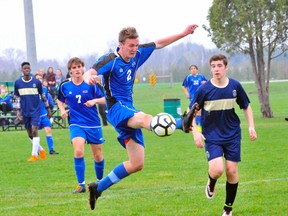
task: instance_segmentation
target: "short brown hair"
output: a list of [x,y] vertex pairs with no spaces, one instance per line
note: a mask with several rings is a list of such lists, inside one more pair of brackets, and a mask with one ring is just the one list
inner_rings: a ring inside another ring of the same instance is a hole
[[79,58],[78,57],[74,57],[72,58],[68,61],[67,66],[68,71],[70,71],[72,64],[81,64],[83,68],[85,66],[84,62]]
[[223,61],[224,65],[227,66],[228,64],[228,60],[226,56],[221,54],[216,54],[212,56],[211,57],[209,61],[209,63],[210,65],[212,61]]
[[128,37],[130,39],[135,39],[139,37],[138,33],[137,32],[136,28],[132,27],[126,27],[124,28],[119,32],[119,36],[118,40],[120,43],[124,43]]

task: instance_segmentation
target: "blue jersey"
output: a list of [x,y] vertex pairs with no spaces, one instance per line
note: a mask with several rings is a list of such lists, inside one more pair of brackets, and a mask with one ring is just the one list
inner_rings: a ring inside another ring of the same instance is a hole
[[23,80],[22,76],[19,79],[15,81],[14,88],[14,94],[19,97],[20,97],[20,106],[22,113],[23,117],[29,117],[40,116],[41,108],[40,98],[39,95],[43,94],[42,86],[41,82],[37,79],[33,77],[28,81]]
[[69,112],[70,118],[70,126],[75,125],[82,127],[101,127],[101,124],[96,105],[91,107],[87,107],[84,103],[92,99],[104,97],[102,90],[98,85],[89,85],[83,81],[80,85],[76,85],[70,80],[66,80],[60,84],[58,96],[58,100],[68,105],[70,109],[70,114]]
[[197,102],[202,110],[201,112],[202,132],[205,137],[207,142],[221,143],[229,141],[236,139],[241,139],[240,120],[235,112],[235,108],[236,102],[241,109],[246,109],[249,105],[250,101],[241,84],[237,81],[233,79],[229,78],[228,86],[222,87],[218,87],[214,85],[211,81],[209,81],[199,87],[191,104]]
[[190,74],[185,77],[185,78],[182,85],[183,86],[188,89],[189,95],[190,95],[190,99],[191,101],[194,97],[196,91],[199,87],[203,81],[207,81],[207,80],[204,75],[200,74],[198,74],[195,76],[194,76],[191,74]]
[[155,43],[146,44],[140,45],[134,58],[132,58],[129,62],[125,62],[117,52],[119,48],[114,52],[110,53],[99,58],[99,60],[94,64],[92,68],[96,70],[98,74],[103,75],[104,80],[103,84],[106,92],[106,100],[109,109],[118,101],[133,103],[133,97],[132,99],[133,91],[133,87],[137,69],[149,58],[152,53],[156,48]]

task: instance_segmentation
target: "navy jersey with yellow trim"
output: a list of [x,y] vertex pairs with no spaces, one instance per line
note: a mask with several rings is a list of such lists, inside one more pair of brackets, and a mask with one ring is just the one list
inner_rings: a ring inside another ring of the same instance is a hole
[[98,85],[89,85],[83,81],[80,85],[76,85],[70,80],[65,81],[61,83],[59,88],[58,99],[62,102],[67,104],[70,110],[70,118],[69,125],[75,125],[85,127],[101,127],[101,124],[96,105],[91,107],[87,107],[84,103],[88,101],[96,98],[100,98],[104,97],[102,90]]
[[201,114],[202,118],[202,132],[206,139],[206,141],[213,142],[221,142],[221,143],[235,139],[241,139],[241,135],[240,120],[234,109],[237,103],[241,109],[246,109],[249,105],[250,101],[246,93],[241,84],[237,81],[233,79],[229,78],[228,84],[224,87],[218,87],[214,85],[211,81],[209,81],[199,87],[195,94],[194,101],[193,99],[192,104],[197,102],[202,110]]
[[23,77],[20,77],[19,79],[15,81],[14,88],[14,94],[19,97],[20,97],[20,106],[22,114],[25,117],[30,117],[39,115],[40,117],[41,109],[40,96],[43,93],[42,86],[41,82],[37,79],[33,77],[28,81],[23,80]]
[[97,74],[103,75],[104,80],[103,84],[106,92],[106,100],[108,104],[108,108],[114,105],[116,101],[123,101],[133,103],[133,97],[132,99],[133,91],[133,87],[137,69],[147,60],[156,48],[155,43],[151,43],[145,44],[140,45],[134,58],[132,58],[129,62],[125,62],[118,53],[119,47],[116,50],[116,51],[100,57],[92,67],[94,69],[99,73]]

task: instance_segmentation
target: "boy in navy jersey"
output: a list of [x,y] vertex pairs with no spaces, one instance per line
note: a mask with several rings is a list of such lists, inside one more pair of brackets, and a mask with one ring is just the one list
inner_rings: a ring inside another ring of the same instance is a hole
[[[243,110],[249,126],[248,132],[252,141],[256,140],[257,136],[254,126],[253,114],[249,99],[243,88],[239,82],[226,76],[228,69],[228,61],[225,55],[217,54],[219,55],[213,55],[210,59],[210,66],[213,78],[199,87],[191,104],[198,103],[200,109],[202,109],[202,134],[197,130],[195,121],[193,120],[193,132],[195,144],[199,148],[203,148],[204,146],[202,141],[205,140],[205,148],[209,165],[208,176],[208,182],[205,189],[206,197],[211,200],[215,194],[215,187],[217,179],[222,175],[225,169],[227,178],[226,187],[226,199],[223,212],[223,216],[232,215],[232,206],[236,196],[238,184],[238,163],[241,159],[240,155],[241,135],[240,121],[235,111],[235,107],[236,103]],[[224,164],[223,155],[225,159],[225,166]]]
[[[103,75],[104,85],[106,95],[107,111],[108,109],[107,118],[110,124],[114,126],[115,130],[119,133],[118,140],[121,145],[127,150],[129,160],[121,163],[114,168],[107,176],[98,182],[93,182],[89,184],[89,189],[90,193],[89,200],[90,207],[93,211],[95,207],[96,201],[103,191],[107,189],[129,175],[142,170],[144,166],[144,140],[141,128],[151,131],[151,121],[153,116],[145,113],[135,108],[133,104],[133,87],[137,70],[150,56],[156,49],[160,49],[184,37],[193,33],[198,26],[189,24],[183,32],[145,44],[139,44],[139,35],[134,27],[130,27],[124,28],[120,31],[118,40],[119,46],[116,51],[100,57],[93,67],[84,74],[85,81],[91,83],[96,83],[97,79],[96,74]],[[183,128],[184,132],[189,133],[194,115],[194,109],[190,109],[193,110],[182,118],[176,121],[177,128]]]
[[[78,185],[73,193],[82,193],[86,192],[85,181],[85,168],[84,151],[85,143],[90,144],[90,146],[94,160],[94,167],[96,175],[96,179],[102,179],[104,170],[104,160],[102,152],[102,145],[104,141],[102,133],[102,128],[96,105],[97,104],[105,104],[105,99],[102,91],[101,86],[88,84],[83,81],[84,63],[81,59],[74,57],[69,60],[67,66],[71,76],[68,80],[64,81],[60,84],[58,95],[57,103],[61,113],[61,118],[66,118],[69,112],[70,120],[69,119],[70,130],[70,138],[74,148],[74,165],[78,182]],[[67,103],[69,109],[65,110],[65,103]]]
[[50,118],[52,114],[51,113],[47,99],[43,93],[42,85],[40,81],[32,76],[31,75],[31,70],[29,62],[23,62],[21,65],[21,70],[23,74],[19,79],[15,81],[14,88],[14,95],[20,99],[20,109],[22,109],[17,111],[17,116],[20,121],[24,120],[25,127],[27,131],[28,135],[32,142],[32,155],[28,161],[33,162],[38,160],[38,152],[42,160],[46,159],[46,153],[40,144],[40,139],[38,133],[38,126],[40,121],[41,109],[41,98],[44,103],[45,107],[47,110],[47,114]]

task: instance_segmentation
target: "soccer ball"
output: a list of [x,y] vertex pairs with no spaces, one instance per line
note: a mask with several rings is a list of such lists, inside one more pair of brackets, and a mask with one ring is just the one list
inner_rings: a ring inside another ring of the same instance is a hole
[[160,113],[153,117],[153,118],[151,122],[152,131],[158,136],[161,137],[169,136],[173,134],[173,133],[176,129],[176,122],[173,116],[167,113]]

